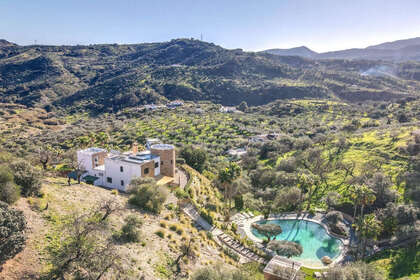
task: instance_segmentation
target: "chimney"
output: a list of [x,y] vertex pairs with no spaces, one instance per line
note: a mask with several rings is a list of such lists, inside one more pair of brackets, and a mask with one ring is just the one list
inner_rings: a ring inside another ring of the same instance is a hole
[[132,144],[132,152],[133,154],[137,154],[138,152],[138,144],[139,143],[135,142]]

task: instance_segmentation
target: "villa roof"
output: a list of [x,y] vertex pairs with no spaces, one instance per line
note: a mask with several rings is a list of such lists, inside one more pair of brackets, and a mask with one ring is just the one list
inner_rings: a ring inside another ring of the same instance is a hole
[[129,163],[138,164],[142,164],[146,162],[148,162],[155,159],[159,157],[158,155],[154,155],[149,153],[140,153],[134,154],[130,153],[132,154],[125,154],[117,155],[109,157],[109,159],[117,161],[121,161]]
[[302,265],[300,262],[297,262],[287,258],[279,256],[274,256],[269,262],[264,269],[263,272],[278,277],[276,278],[287,280],[291,280],[295,279],[297,273],[300,269]]

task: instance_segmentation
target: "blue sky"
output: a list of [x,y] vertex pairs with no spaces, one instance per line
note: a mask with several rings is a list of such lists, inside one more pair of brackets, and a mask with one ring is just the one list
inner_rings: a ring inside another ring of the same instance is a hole
[[305,45],[316,51],[325,51],[356,47],[362,47],[383,42],[420,36],[420,0],[234,0],[151,0],[147,1],[117,0],[0,0],[0,37],[19,44],[32,44],[36,41],[41,44],[135,43],[167,41],[174,38],[199,38],[202,33],[204,40],[229,48],[242,48],[246,50],[261,50],[269,48],[286,48]]

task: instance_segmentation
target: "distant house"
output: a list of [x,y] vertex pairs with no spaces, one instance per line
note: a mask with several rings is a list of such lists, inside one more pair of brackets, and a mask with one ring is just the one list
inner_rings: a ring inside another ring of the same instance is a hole
[[241,112],[237,110],[236,107],[232,106],[222,106],[219,110],[220,112],[225,113],[234,113]]
[[277,140],[279,138],[280,134],[276,133],[270,133],[268,134],[262,134],[254,136],[252,136],[249,138],[249,142],[252,143],[263,143],[269,141]]
[[148,104],[144,105],[144,108],[147,110],[155,110],[165,108],[165,106],[163,105],[156,105],[152,103],[153,104]]
[[246,148],[238,148],[234,149],[227,150],[229,151],[227,152],[230,157],[237,159],[241,158],[241,157],[247,153],[247,152]]
[[179,100],[174,100],[176,101],[173,101],[167,104],[166,106],[171,109],[185,105],[183,104],[185,103]]
[[297,279],[297,275],[302,265],[300,262],[297,262],[287,258],[279,256],[274,256],[269,262],[263,270],[265,280],[293,280]]
[[132,179],[140,177],[152,177],[161,176],[175,177],[175,148],[173,145],[157,143],[153,141],[149,141],[148,150],[139,152],[137,144],[133,144],[132,151],[121,153],[114,152],[108,153],[106,150],[98,148],[90,148],[78,151],[77,154],[79,165],[85,172],[82,177],[83,180],[99,186],[126,191]]

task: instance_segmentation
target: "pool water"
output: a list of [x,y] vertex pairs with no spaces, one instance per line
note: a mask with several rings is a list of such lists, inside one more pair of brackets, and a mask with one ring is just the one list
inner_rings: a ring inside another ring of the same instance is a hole
[[[337,258],[341,253],[342,241],[329,235],[323,226],[317,223],[305,220],[287,219],[280,220],[273,220],[257,222],[261,224],[270,223],[280,225],[282,229],[282,233],[274,238],[280,240],[286,240],[299,243],[303,248],[303,253],[298,257],[292,257],[293,260],[299,261],[308,266],[323,266],[321,258],[325,256],[329,256],[333,260]],[[251,233],[260,239],[264,239],[265,237],[259,234],[257,230],[251,227]]]

